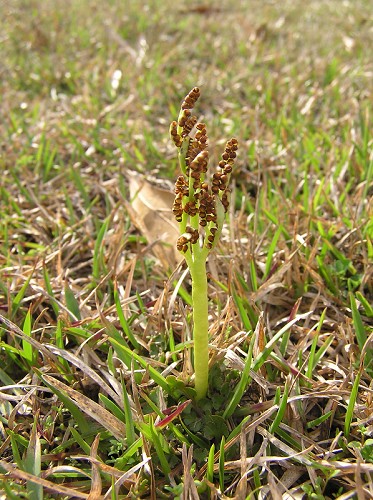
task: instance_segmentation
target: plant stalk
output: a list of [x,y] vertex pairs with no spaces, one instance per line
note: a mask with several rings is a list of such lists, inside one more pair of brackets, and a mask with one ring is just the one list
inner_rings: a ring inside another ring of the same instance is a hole
[[197,397],[197,400],[205,397],[208,389],[208,323],[208,295],[207,286],[206,259],[196,259],[190,267],[190,271],[192,282],[193,323],[194,353],[195,388]]
[[232,138],[227,142],[217,168],[213,175],[209,184],[206,179],[209,157],[206,125],[197,121],[197,117],[192,115],[191,111],[199,97],[200,91],[198,87],[194,87],[183,100],[177,121],[172,121],[170,125],[170,137],[178,149],[179,163],[182,174],[178,176],[175,185],[175,198],[172,209],[180,229],[180,236],[177,241],[177,248],[184,256],[190,271],[192,284],[193,327],[195,386],[197,400],[205,398],[208,388],[208,295],[206,265],[208,255],[219,240],[225,216],[229,206],[229,181],[238,147],[237,139]]

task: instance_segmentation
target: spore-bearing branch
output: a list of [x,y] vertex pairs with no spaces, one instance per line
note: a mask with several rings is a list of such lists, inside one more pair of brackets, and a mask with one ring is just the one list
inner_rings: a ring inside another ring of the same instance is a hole
[[[238,147],[237,139],[231,138],[226,145],[217,169],[212,176],[210,185],[206,180],[209,159],[208,144],[208,138],[205,124],[198,122],[196,116],[192,115],[192,110],[200,95],[200,89],[196,87],[189,92],[182,103],[178,119],[170,124],[170,135],[175,145],[179,150],[179,158],[182,174],[178,178],[175,185],[175,198],[173,206],[173,212],[177,221],[181,226],[182,234],[177,243],[177,247],[180,252],[193,254],[193,246],[202,241],[201,247],[211,250],[215,245],[220,234],[224,217],[219,216],[220,203],[226,213],[229,206],[229,183]],[[186,236],[193,234],[193,238]]]

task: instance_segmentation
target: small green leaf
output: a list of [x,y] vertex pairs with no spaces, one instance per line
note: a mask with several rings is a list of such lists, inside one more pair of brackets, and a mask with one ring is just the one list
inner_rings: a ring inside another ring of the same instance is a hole
[[205,438],[211,440],[213,439],[218,441],[224,436],[228,435],[228,428],[224,418],[219,415],[210,415],[205,416],[204,420],[204,424],[203,434]]

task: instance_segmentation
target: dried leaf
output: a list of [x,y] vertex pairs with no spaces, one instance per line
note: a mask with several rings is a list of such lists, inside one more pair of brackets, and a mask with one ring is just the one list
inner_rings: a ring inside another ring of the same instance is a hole
[[108,430],[118,439],[122,439],[125,435],[125,425],[118,419],[101,406],[82,394],[78,392],[56,379],[48,375],[43,375],[43,379],[45,379],[47,383],[54,387],[58,390],[66,394],[78,405],[79,409],[101,424],[104,428]]
[[[91,489],[87,500],[95,500],[101,498],[102,488],[102,483],[100,473],[100,469],[97,463],[93,459],[92,464],[92,476]],[[99,433],[95,439],[91,447],[91,457],[96,460],[97,457],[97,453],[100,437]]]
[[182,259],[182,255],[176,250],[176,241],[179,236],[179,229],[172,212],[172,207],[174,199],[174,195],[171,191],[151,182],[143,176],[135,172],[130,171],[127,174],[130,189],[131,205],[130,215],[133,223],[142,233],[153,247],[153,252],[165,268],[174,268]]
[[9,463],[4,460],[0,460],[0,468],[5,470],[8,473],[8,477],[15,478],[21,480],[25,482],[32,482],[36,484],[40,485],[46,490],[50,492],[55,493],[58,495],[62,495],[68,498],[83,499],[88,499],[88,494],[80,492],[75,489],[69,488],[65,486],[54,483],[21,470],[15,467]]
[[91,368],[84,360],[76,356],[70,352],[63,349],[58,348],[52,345],[46,345],[54,355],[60,356],[71,364],[77,367],[88,377],[100,386],[100,388],[110,396],[118,405],[122,406],[123,402],[120,396],[98,375],[96,371]]
[[162,429],[165,427],[179,416],[182,412],[191,402],[191,400],[190,399],[180,404],[175,410],[170,413],[169,413],[165,411],[164,412],[167,416],[155,425],[156,428]]
[[181,496],[182,500],[197,500],[200,498],[193,478],[191,474],[191,470],[193,461],[193,444],[190,447],[188,451],[184,442],[183,444],[182,453],[183,471],[184,469],[183,488],[182,494]]

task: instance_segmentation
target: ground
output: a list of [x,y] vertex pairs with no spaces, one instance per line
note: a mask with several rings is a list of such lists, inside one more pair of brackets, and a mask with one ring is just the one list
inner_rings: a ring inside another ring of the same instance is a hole
[[[179,3],[168,1],[2,1],[1,37],[0,208],[0,434],[1,498],[204,498],[369,498],[373,496],[372,387],[372,269],[373,255],[372,190],[372,64],[373,10],[369,1],[235,1]],[[194,113],[207,125],[211,169],[216,167],[227,140],[234,136],[240,145],[231,181],[231,202],[220,242],[209,258],[210,387],[207,399],[196,403],[193,392],[190,276],[171,238],[164,238],[173,201],[172,186],[179,174],[176,149],[169,137],[169,123],[177,118],[183,97],[196,85],[202,92]],[[134,182],[150,182],[143,204],[133,196]]]

